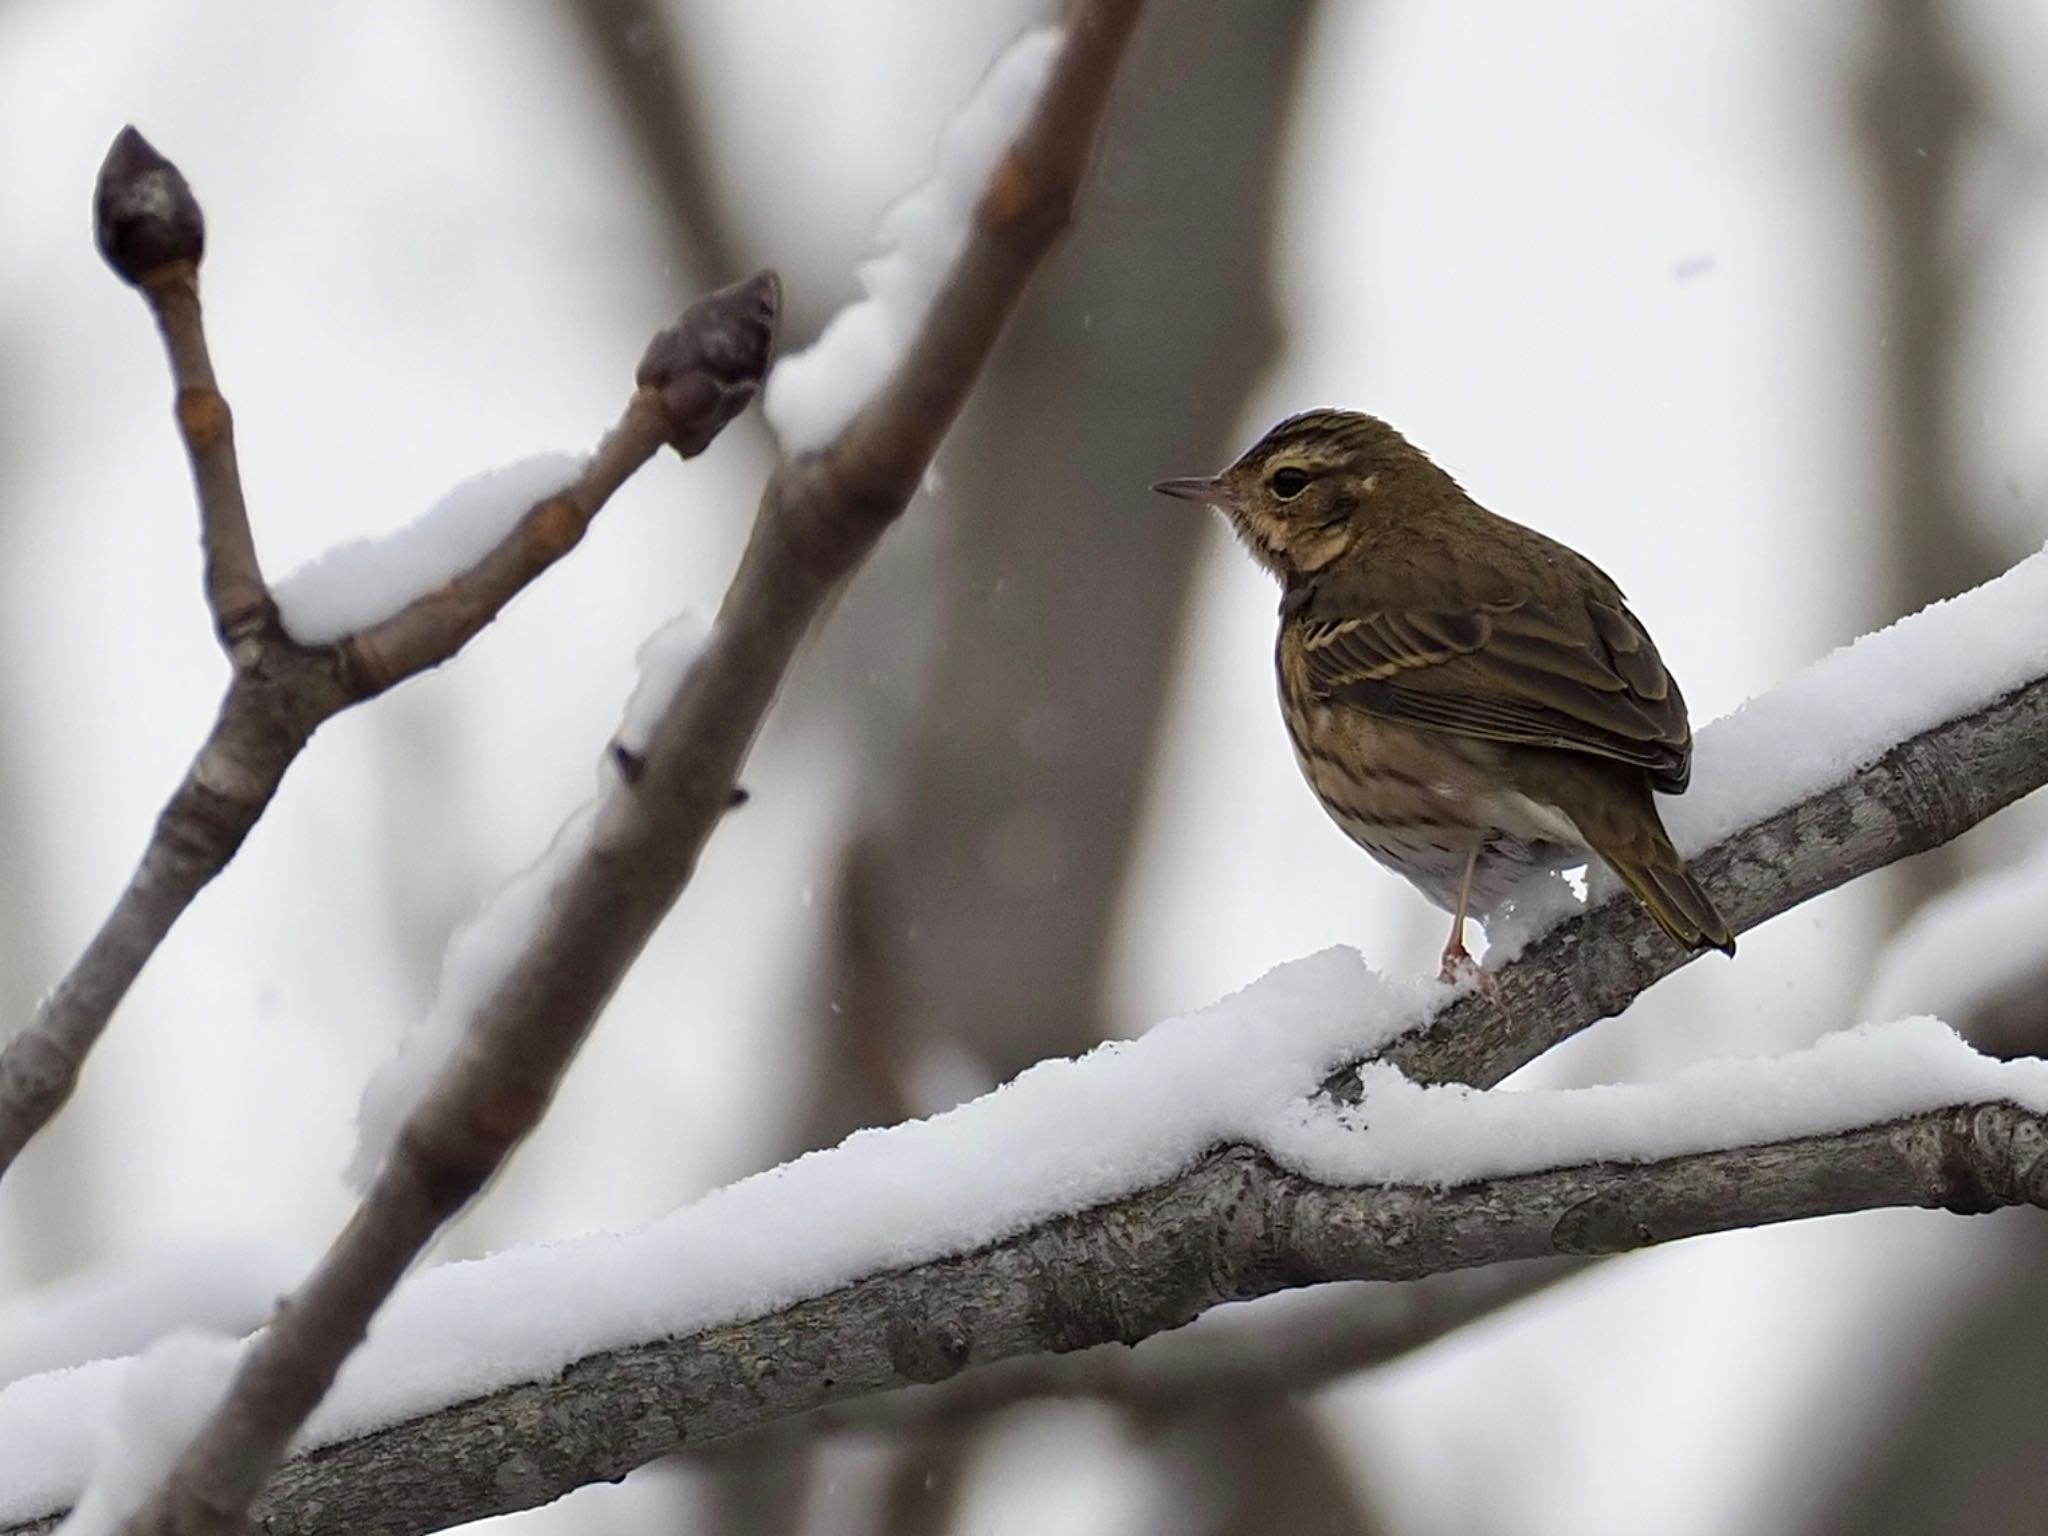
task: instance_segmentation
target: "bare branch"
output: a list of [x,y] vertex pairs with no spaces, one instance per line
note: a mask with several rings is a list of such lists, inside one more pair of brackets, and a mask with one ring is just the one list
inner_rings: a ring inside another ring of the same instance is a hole
[[616,489],[667,442],[686,457],[701,450],[751,397],[763,370],[780,289],[769,272],[702,298],[651,343],[628,407],[573,483],[529,509],[510,533],[471,568],[368,629],[332,645],[302,646],[284,629],[249,544],[227,413],[207,362],[196,283],[198,209],[177,172],[130,129],[118,139],[101,180],[99,234],[110,261],[152,301],[166,335],[200,496],[207,554],[209,600],[235,668],[212,729],[159,818],[134,876],[79,959],[0,1054],[0,1174],[69,1098],[84,1062],[138,973],[200,890],[232,860],[314,731],[334,715],[452,657],[520,591],[572,548]]
[[898,371],[831,445],[778,471],[766,487],[756,527],[708,642],[652,736],[640,774],[602,798],[584,846],[569,858],[533,939],[471,1022],[462,1048],[411,1114],[353,1218],[308,1279],[244,1356],[226,1397],[149,1504],[122,1528],[131,1535],[233,1531],[385,1296],[442,1223],[463,1205],[535,1124],[602,1006],[690,876],[701,848],[733,800],[737,771],[802,637],[830,594],[902,510],[1036,265],[1065,224],[1140,0],[1085,0],[1076,6],[1043,95],[983,197],[967,243]]
[[203,214],[183,175],[131,126],[118,134],[102,166],[95,194],[95,234],[100,250],[117,273],[145,294],[162,333],[176,390],[176,416],[187,449],[200,505],[206,596],[221,642],[238,662],[244,659],[237,648],[275,614],[258,562],[241,485],[229,407],[217,386],[205,337],[198,293],[198,271],[204,244]]
[[[2010,1204],[2048,1204],[2048,1118],[1996,1102],[1923,1113],[1828,1135],[1719,1150],[1634,1166],[1602,1162],[1440,1188],[1406,1185],[1333,1188],[1288,1172],[1250,1148],[1226,1148],[1179,1179],[980,1250],[877,1276],[758,1319],[585,1357],[553,1381],[523,1385],[296,1458],[280,1471],[253,1513],[269,1536],[405,1536],[545,1502],[580,1484],[613,1477],[678,1448],[705,1446],[826,1407],[951,1377],[973,1365],[1136,1340],[1180,1325],[1214,1305],[1328,1281],[1397,1280],[1516,1260],[1619,1252],[1710,1232],[1896,1205],[1978,1212]],[[888,1414],[887,1400],[857,1411]]]

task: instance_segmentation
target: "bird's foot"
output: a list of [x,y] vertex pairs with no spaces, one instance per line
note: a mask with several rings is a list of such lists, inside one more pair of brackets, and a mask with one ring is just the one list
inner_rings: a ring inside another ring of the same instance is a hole
[[1500,985],[1492,973],[1482,968],[1459,939],[1454,939],[1445,949],[1442,955],[1439,978],[1445,984],[1455,984],[1470,978],[1478,991],[1490,1000],[1499,1002]]

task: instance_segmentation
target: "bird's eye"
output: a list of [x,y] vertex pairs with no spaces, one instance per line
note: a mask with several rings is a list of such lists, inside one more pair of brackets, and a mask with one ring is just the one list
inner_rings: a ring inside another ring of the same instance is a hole
[[1288,466],[1278,469],[1269,478],[1269,489],[1276,498],[1282,501],[1291,500],[1300,495],[1309,485],[1311,477],[1307,472],[1297,467]]

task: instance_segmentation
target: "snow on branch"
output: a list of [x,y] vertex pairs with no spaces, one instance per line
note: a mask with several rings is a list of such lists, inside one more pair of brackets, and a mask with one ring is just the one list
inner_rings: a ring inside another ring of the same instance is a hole
[[302,646],[332,645],[379,622],[460,576],[511,533],[531,508],[548,503],[578,482],[588,460],[582,455],[541,454],[479,475],[455,487],[425,514],[391,533],[348,541],[325,552],[278,583],[274,594],[286,632]]
[[188,1330],[167,1335],[126,1366],[116,1398],[105,1411],[94,1450],[90,1475],[62,1529],[64,1536],[112,1536],[143,1504],[176,1459],[189,1435],[216,1405],[240,1350],[237,1340]]
[[[1145,1337],[1217,1304],[1322,1280],[1401,1279],[1510,1259],[1612,1252],[1708,1231],[1882,1205],[1984,1207],[2048,1201],[2048,1063],[1996,1063],[1928,1020],[1852,1031],[1782,1059],[1705,1062],[1662,1083],[1531,1093],[1421,1087],[1382,1069],[1356,1107],[1313,1097],[1321,1070],[1359,1037],[1343,1015],[1371,978],[1354,956],[1335,951],[1289,966],[1206,1013],[1160,1026],[1139,1041],[1033,1069],[999,1092],[938,1118],[869,1134],[718,1192],[649,1228],[439,1267],[399,1293],[307,1432],[317,1451],[285,1471],[258,1511],[268,1531],[421,1530],[538,1501],[661,1454],[888,1388],[947,1379],[971,1364]],[[0,1517],[16,1522],[51,1509],[125,1363],[16,1383],[0,1401]]]

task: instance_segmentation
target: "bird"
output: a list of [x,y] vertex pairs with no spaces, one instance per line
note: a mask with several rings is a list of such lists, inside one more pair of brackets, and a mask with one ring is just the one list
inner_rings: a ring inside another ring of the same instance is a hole
[[1491,917],[1535,871],[1561,871],[1595,856],[1611,868],[1665,934],[1690,951],[1736,949],[1730,926],[1670,840],[1653,795],[1683,793],[1690,777],[1692,739],[1683,697],[1646,629],[1607,573],[1566,545],[1481,507],[1452,476],[1383,419],[1360,412],[1321,408],[1285,418],[1219,475],[1158,481],[1154,491],[1219,509],[1253,559],[1280,581],[1276,666],[1283,715],[1302,774],[1328,814],[1351,839],[1453,916],[1439,974],[1448,981],[1477,968],[1463,942],[1466,919]]

